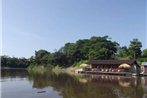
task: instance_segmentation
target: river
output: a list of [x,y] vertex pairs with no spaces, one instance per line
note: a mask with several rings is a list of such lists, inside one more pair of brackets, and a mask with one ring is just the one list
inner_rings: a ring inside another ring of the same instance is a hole
[[82,75],[71,75],[64,73],[57,73],[49,72],[41,74],[29,73],[25,70],[16,70],[12,69],[14,70],[1,70],[1,86],[2,86],[1,90],[2,98],[147,98],[147,77],[139,77],[123,76],[103,75],[90,75],[86,74]]

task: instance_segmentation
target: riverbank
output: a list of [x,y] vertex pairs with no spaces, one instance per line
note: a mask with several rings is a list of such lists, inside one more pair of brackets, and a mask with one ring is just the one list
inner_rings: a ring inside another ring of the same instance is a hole
[[10,69],[14,70],[12,69],[17,70],[26,70],[26,68],[17,68],[5,67],[1,67],[1,70],[6,69],[10,70],[8,69],[12,70]]

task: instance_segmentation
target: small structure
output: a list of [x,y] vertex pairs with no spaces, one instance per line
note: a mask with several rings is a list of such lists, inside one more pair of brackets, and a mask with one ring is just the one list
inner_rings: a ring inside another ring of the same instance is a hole
[[92,67],[88,64],[87,64],[84,63],[79,66],[82,68],[88,68]]
[[147,62],[142,62],[141,65],[141,71],[142,69],[141,73],[143,74],[147,74]]
[[75,73],[79,73],[83,71],[83,70],[91,67],[89,64],[86,64],[84,63],[80,65],[79,68],[75,69]]
[[91,65],[91,72],[106,73],[113,73],[122,74],[126,74],[128,73],[133,75],[140,74],[140,67],[137,63],[136,60],[92,60],[87,63]]

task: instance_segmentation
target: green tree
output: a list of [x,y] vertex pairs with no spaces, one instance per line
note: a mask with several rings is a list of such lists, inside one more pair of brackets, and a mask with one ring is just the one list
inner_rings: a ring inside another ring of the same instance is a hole
[[112,59],[115,54],[117,51],[117,49],[119,45],[117,42],[114,42],[108,39],[111,39],[107,36],[101,37],[95,37],[95,36],[91,38],[90,41],[90,46],[89,50],[90,48],[88,55],[89,53],[89,59]]
[[144,49],[142,53],[142,57],[143,57],[147,58],[147,49]]
[[112,59],[116,52],[117,52],[117,47],[118,49],[119,44],[116,42],[111,41],[109,37],[108,36],[100,37],[99,37],[94,36],[89,39],[85,39],[76,41],[76,43],[66,43],[64,47],[62,47],[59,51],[66,55],[68,60],[68,64],[72,65],[73,63],[78,62],[82,60],[95,59]]
[[8,57],[9,56],[1,56],[1,66],[4,67],[17,68],[24,68],[28,67],[30,63],[28,59],[24,58]]
[[131,41],[130,42],[129,49],[131,57],[136,59],[141,56],[141,51],[142,43],[136,38]]
[[51,64],[56,66],[57,65],[64,67],[70,66],[68,64],[68,60],[66,56],[66,55],[61,52],[57,51],[58,52],[53,53],[50,59],[50,62],[48,63],[52,63]]
[[131,57],[130,56],[129,50],[126,46],[122,46],[124,47],[120,47],[118,50],[117,55],[119,58],[127,59]]
[[58,51],[64,54],[64,56],[65,54],[68,60],[68,64],[72,64],[75,60],[77,58],[74,57],[76,48],[75,47],[75,43],[67,43],[63,46],[65,47],[63,47]]
[[45,50],[37,50],[39,51],[35,51],[35,62],[38,64],[47,64],[48,60],[48,57],[50,54],[51,53]]

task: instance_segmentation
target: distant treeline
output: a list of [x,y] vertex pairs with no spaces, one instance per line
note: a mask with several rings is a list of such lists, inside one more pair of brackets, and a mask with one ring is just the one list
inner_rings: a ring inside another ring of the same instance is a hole
[[142,61],[147,61],[147,49],[145,49],[142,51],[141,52],[142,43],[137,39],[136,38],[131,41],[128,47],[127,46],[123,46],[121,47],[118,42],[112,41],[108,36],[98,37],[94,36],[89,39],[85,39],[79,40],[74,43],[67,43],[62,47],[58,50],[52,53],[45,50],[40,49],[42,50],[35,51],[35,56],[33,56],[28,59],[22,58],[18,58],[5,56],[1,56],[1,66],[4,67],[18,67],[25,68],[29,66],[29,65],[34,66],[44,65],[47,66],[55,66],[68,67],[74,65],[79,62],[85,61],[93,59],[136,59],[141,62]]
[[18,68],[25,68],[29,66],[30,65],[29,60],[29,59],[24,58],[20,58],[5,56],[1,56],[1,67],[5,67]]

